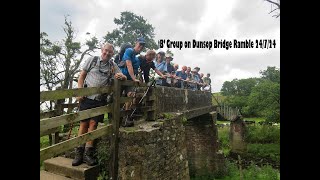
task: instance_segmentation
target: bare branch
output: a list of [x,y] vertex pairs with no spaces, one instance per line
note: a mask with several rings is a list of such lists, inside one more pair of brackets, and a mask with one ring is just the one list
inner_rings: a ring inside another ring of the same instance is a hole
[[274,11],[280,8],[275,8],[277,9],[274,9],[268,13],[270,14]]
[[278,9],[280,9],[280,3],[277,3],[270,0],[264,0],[268,2],[269,2],[278,6]]

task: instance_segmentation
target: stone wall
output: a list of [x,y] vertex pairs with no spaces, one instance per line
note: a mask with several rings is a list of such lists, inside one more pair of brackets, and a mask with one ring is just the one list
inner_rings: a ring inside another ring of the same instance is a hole
[[[217,150],[219,149],[217,130],[215,123],[217,117],[215,113],[207,114],[187,120],[184,116],[178,113],[179,112],[212,105],[210,92],[195,91],[164,87],[152,88],[152,94],[156,97],[154,102],[157,115],[166,113],[168,119],[158,119],[155,121],[140,121],[135,124],[135,127],[125,128],[120,128],[119,141],[119,179],[135,179],[139,180],[150,179],[174,179],[189,180],[190,176],[215,175],[220,174],[225,172],[226,168],[223,154]],[[104,147],[99,151],[106,152],[109,139],[105,138],[99,142],[98,147]],[[106,166],[101,168],[109,169],[106,162]]]
[[160,179],[189,179],[188,163],[187,158],[187,150],[185,144],[184,128],[181,119],[177,118],[175,118],[168,120],[164,120],[160,122],[145,122],[138,127],[130,129],[126,128],[120,133],[119,152],[119,175],[120,179],[135,179],[139,180]]
[[158,114],[162,112],[178,112],[208,106],[212,105],[212,99],[211,94],[210,92],[200,91],[195,91],[184,89],[175,88],[169,87],[157,87],[152,89],[152,93],[156,96],[155,104],[156,106],[156,114]]
[[196,177],[205,176],[215,176],[219,175],[224,174],[226,169],[225,164],[223,153],[218,151],[219,147],[218,139],[217,128],[215,124],[217,115],[216,113],[210,113],[188,120],[185,126],[185,134],[187,143],[187,147],[189,167],[189,172],[191,177],[198,176]]

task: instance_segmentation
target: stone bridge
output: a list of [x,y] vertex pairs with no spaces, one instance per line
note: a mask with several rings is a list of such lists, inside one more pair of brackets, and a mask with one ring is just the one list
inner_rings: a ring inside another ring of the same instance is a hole
[[[152,103],[154,110],[150,116],[153,116],[155,120],[140,120],[135,122],[135,127],[119,128],[118,174],[118,179],[152,180],[155,179],[179,179],[184,180],[196,176],[214,176],[224,174],[226,169],[223,153],[219,151],[218,135],[215,123],[217,118],[216,108],[212,106],[211,93],[202,91],[193,91],[185,89],[180,89],[168,87],[156,87],[152,89],[152,93],[155,97]],[[111,136],[98,138],[96,142],[100,166],[87,167],[85,163],[75,168],[71,166],[72,156],[61,156],[49,159],[44,162],[45,171],[41,171],[41,179],[97,179],[98,173],[103,171],[107,173],[110,167],[110,155],[109,151]]]

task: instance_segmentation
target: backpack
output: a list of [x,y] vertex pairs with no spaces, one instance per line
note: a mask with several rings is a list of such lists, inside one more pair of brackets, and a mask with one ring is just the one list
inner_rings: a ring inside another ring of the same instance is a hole
[[93,60],[91,62],[87,73],[95,67],[97,63],[98,57],[99,56],[94,56]]
[[125,43],[120,46],[120,50],[119,52],[115,57],[114,62],[120,67],[118,68],[122,68],[125,67],[125,63],[123,61],[122,63],[122,58],[124,54],[126,49],[129,48],[133,48],[133,46],[132,45],[128,43]]

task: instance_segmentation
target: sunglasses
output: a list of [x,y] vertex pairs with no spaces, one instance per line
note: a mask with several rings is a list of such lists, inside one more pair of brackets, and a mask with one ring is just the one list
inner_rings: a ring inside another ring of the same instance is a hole
[[[101,68],[101,62],[100,60],[99,68],[99,72],[106,75],[111,71],[102,71]],[[110,66],[110,63],[107,64]]]

